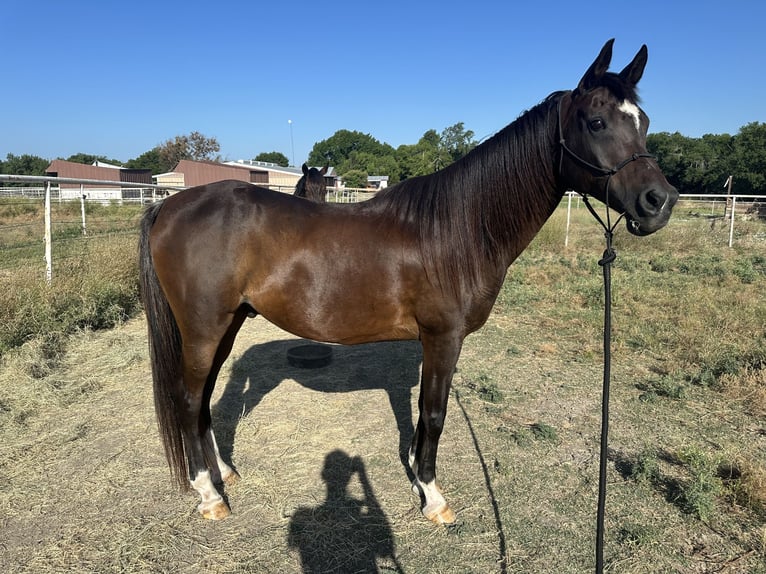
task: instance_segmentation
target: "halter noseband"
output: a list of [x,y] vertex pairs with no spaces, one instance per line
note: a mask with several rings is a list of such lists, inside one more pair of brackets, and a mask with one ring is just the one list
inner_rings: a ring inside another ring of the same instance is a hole
[[[577,154],[567,146],[563,133],[563,126],[561,118],[561,110],[564,97],[563,96],[558,100],[557,111],[557,120],[559,143],[561,147],[561,153],[559,161],[559,176],[561,172],[565,153],[583,166],[599,174],[606,177],[604,201],[607,208],[607,223],[605,224],[588,200],[587,194],[575,190],[578,194],[582,196],[586,206],[597,221],[600,223],[607,233],[611,234],[625,213],[621,213],[614,225],[611,225],[609,212],[610,208],[609,203],[609,188],[612,176],[613,176],[630,163],[641,158],[647,158],[656,160],[656,156],[646,153],[635,153],[612,168],[609,169],[592,164]],[[638,225],[635,221],[633,225]]]

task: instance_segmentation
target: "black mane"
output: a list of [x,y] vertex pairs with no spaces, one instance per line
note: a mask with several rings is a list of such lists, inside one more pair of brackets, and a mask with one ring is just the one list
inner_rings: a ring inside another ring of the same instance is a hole
[[407,222],[419,237],[421,253],[425,262],[435,262],[435,279],[443,285],[450,284],[446,277],[463,277],[470,285],[454,284],[456,289],[473,286],[479,275],[478,259],[468,254],[480,252],[487,254],[492,260],[505,259],[513,260],[533,238],[525,229],[539,229],[558,203],[561,195],[549,193],[556,185],[554,162],[555,149],[556,107],[564,92],[556,92],[454,163],[433,174],[411,178],[385,189],[369,202],[381,207],[384,213],[393,213],[401,222]]

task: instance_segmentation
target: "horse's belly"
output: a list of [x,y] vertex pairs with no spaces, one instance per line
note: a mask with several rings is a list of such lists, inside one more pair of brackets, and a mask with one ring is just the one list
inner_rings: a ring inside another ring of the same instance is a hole
[[336,343],[350,344],[418,338],[418,326],[414,314],[407,304],[396,297],[381,298],[362,292],[332,290],[327,292],[317,290],[290,294],[288,289],[278,294],[272,292],[268,297],[255,297],[251,304],[257,313],[280,328],[306,339]]
[[319,301],[297,305],[288,305],[277,308],[267,306],[261,309],[256,308],[259,314],[282,329],[301,337],[318,341],[348,344],[393,340],[417,339],[419,335],[418,325],[413,315],[404,311],[403,306],[387,305],[383,307],[370,300],[360,305],[358,301],[352,302],[341,299],[323,303]]
[[[314,340],[350,344],[386,340],[417,339],[419,332],[414,303],[421,298],[423,289],[422,272],[418,265],[405,263],[398,248],[396,255],[380,248],[357,249],[352,248],[342,252],[329,245],[320,253],[291,249],[291,257],[274,258],[261,262],[262,268],[250,277],[247,285],[243,290],[250,298],[249,302],[256,311],[274,324],[291,333]],[[370,239],[364,244],[376,246]]]

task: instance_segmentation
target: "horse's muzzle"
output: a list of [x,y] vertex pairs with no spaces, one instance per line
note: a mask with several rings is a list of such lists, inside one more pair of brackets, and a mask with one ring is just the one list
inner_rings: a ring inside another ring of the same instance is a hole
[[638,236],[644,236],[656,232],[667,224],[673,208],[679,197],[677,190],[671,186],[664,188],[652,188],[644,191],[640,194],[636,203],[636,215],[628,213],[626,219],[629,232]]

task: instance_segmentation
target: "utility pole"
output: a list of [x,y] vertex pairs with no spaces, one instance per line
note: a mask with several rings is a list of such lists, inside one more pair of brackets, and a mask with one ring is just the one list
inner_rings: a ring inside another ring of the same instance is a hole
[[294,143],[293,137],[292,120],[288,118],[288,123],[290,127],[291,148],[292,158],[292,166],[295,167]]

